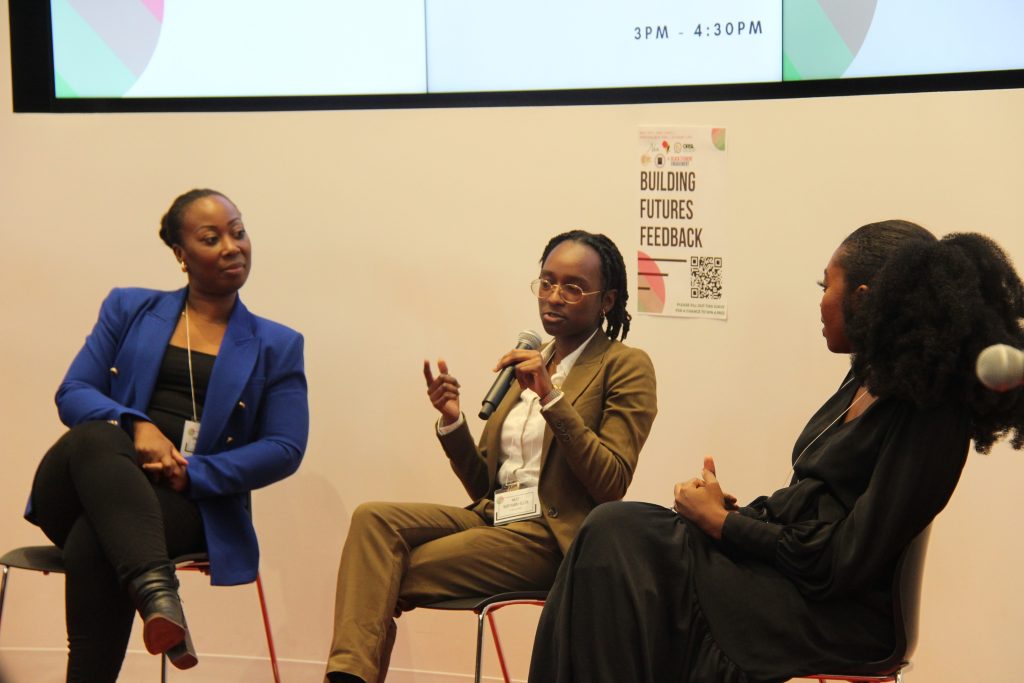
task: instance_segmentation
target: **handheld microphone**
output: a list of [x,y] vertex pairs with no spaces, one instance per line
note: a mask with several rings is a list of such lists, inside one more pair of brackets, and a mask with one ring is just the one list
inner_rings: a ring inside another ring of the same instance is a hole
[[1005,392],[1024,385],[1024,352],[1011,346],[1003,344],[996,344],[985,348],[979,355],[976,362],[976,375],[983,385],[998,392]]
[[[515,372],[515,367],[511,365],[502,369],[483,400],[481,409],[478,415],[480,419],[486,420],[493,412],[504,397],[511,385]],[[528,329],[520,332],[515,349],[522,349],[535,350],[541,346],[541,339],[537,332]]]

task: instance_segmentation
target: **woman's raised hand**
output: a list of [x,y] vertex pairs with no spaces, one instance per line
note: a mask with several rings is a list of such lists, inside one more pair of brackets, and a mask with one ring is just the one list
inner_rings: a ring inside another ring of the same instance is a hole
[[448,366],[442,358],[437,360],[438,374],[435,379],[428,360],[424,361],[423,371],[427,386],[427,392],[432,404],[441,414],[441,425],[451,425],[458,420],[461,414],[459,398],[459,381],[448,373]]
[[707,456],[704,460],[703,468],[700,477],[676,484],[674,488],[674,508],[679,515],[693,522],[709,536],[720,540],[722,528],[729,511],[736,508],[736,500],[734,496],[724,494],[717,479],[713,457]]

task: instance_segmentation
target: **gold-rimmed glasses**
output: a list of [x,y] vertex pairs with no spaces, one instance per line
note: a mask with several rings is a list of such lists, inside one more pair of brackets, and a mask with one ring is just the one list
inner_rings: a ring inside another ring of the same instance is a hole
[[580,302],[587,296],[603,292],[605,290],[597,290],[586,292],[580,287],[574,284],[561,284],[553,283],[544,278],[538,278],[530,283],[531,291],[540,299],[547,299],[557,290],[561,296],[562,300],[569,304],[575,304]]

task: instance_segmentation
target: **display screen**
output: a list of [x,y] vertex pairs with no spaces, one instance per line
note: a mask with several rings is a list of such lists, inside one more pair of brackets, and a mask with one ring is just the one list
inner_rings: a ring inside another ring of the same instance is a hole
[[[750,0],[516,0],[290,0],[286,2],[243,0],[49,0],[49,25],[52,50],[52,97],[57,100],[97,99],[302,97],[558,91],[738,84],[764,84],[814,80],[998,71],[1024,69],[1024,3],[1017,0]],[[10,0],[12,8],[28,0]]]

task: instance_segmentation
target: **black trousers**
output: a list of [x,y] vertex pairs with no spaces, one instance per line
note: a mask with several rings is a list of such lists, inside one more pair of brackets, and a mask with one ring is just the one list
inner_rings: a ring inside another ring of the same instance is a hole
[[117,680],[130,635],[135,609],[125,589],[128,582],[145,572],[169,564],[169,557],[206,550],[201,516],[195,502],[163,485],[152,483],[137,463],[132,439],[119,426],[97,421],[80,424],[64,434],[44,456],[35,475],[32,491],[32,519],[53,543],[62,548],[66,569],[66,618],[69,648],[67,682],[100,683]]

